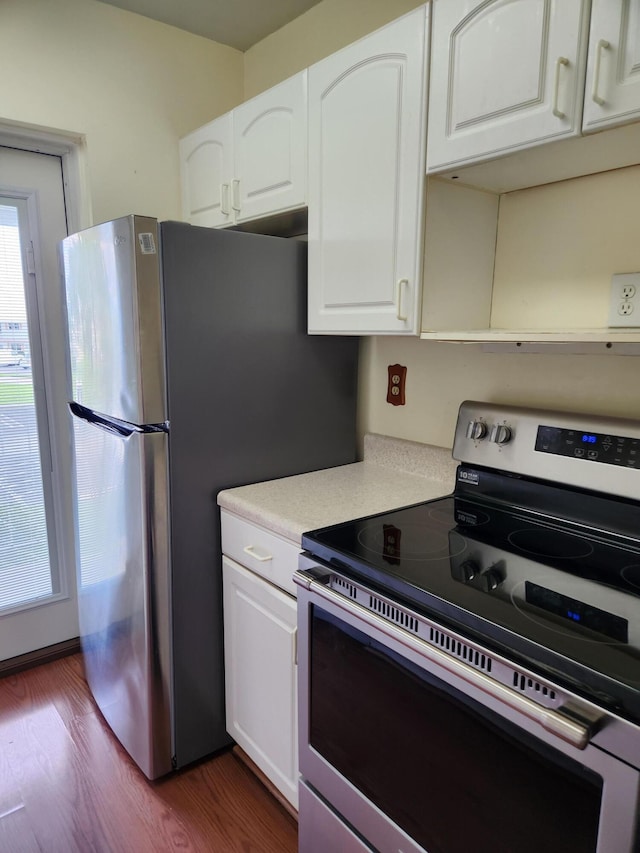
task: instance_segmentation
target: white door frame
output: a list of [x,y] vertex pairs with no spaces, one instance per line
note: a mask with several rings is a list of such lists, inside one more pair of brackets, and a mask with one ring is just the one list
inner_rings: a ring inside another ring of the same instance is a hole
[[[0,117],[0,145],[37,154],[54,155],[59,158],[62,168],[62,181],[65,198],[66,227],[69,234],[92,225],[92,217],[85,140],[82,135],[7,121]],[[61,587],[57,596],[48,600],[52,603],[69,598],[76,613],[75,577],[72,590],[68,588],[62,566],[74,563],[73,542],[68,539],[69,531],[60,528],[69,524],[66,510],[55,513],[57,556],[61,570],[60,579]],[[29,190],[17,187],[7,188],[15,199],[23,199],[26,203],[32,236],[39,245],[39,224],[36,195]],[[40,634],[39,607],[23,610],[24,629],[36,639]],[[57,457],[57,442],[61,437],[55,438],[59,425],[55,417],[49,426],[54,432],[54,446],[45,449],[45,454],[54,453],[54,467],[59,464]],[[38,252],[34,258],[37,290],[41,287],[44,280]],[[29,658],[38,658],[40,653],[36,651],[25,654]],[[0,671],[7,667],[0,662]],[[61,644],[68,645],[74,641],[70,640]],[[56,488],[61,487],[58,481]]]
[[88,176],[85,135],[13,122],[0,117],[0,145],[40,153],[58,155],[62,161],[63,181],[67,211],[67,219],[69,234],[93,225],[89,180]]

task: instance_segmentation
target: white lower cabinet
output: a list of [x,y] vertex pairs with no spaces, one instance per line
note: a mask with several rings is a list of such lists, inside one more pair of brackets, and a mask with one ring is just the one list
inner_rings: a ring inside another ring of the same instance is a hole
[[[291,804],[297,810],[298,804],[296,618],[296,599],[224,555],[223,560],[225,665],[227,730],[237,743]],[[297,568],[294,559],[290,574]]]

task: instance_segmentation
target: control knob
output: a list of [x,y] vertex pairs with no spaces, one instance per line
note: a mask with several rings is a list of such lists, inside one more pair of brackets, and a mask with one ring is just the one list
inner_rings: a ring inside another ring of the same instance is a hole
[[471,420],[467,426],[466,437],[475,440],[481,440],[485,438],[487,434],[487,425],[483,421],[477,420]]
[[459,567],[460,580],[465,583],[468,583],[475,578],[479,571],[479,565],[473,560],[468,559],[462,562]]
[[512,438],[512,432],[511,428],[503,424],[495,424],[492,428],[490,436],[490,441],[500,445],[508,444]]
[[478,563],[473,559],[466,559],[459,563],[453,562],[452,560],[451,569],[452,576],[458,581],[467,584],[474,580],[480,573],[481,569]]
[[503,577],[500,571],[496,568],[490,568],[483,572],[479,579],[481,588],[486,592],[490,592],[496,589],[503,581]]

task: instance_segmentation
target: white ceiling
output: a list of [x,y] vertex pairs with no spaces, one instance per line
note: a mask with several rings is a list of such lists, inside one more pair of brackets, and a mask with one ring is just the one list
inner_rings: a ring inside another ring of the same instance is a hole
[[106,3],[191,32],[244,51],[297,17],[321,0],[100,0]]

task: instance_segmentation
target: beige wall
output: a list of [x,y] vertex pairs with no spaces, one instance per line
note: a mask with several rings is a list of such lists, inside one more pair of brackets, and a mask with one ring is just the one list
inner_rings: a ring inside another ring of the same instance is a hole
[[492,314],[492,325],[498,328],[529,328],[606,327],[608,322],[612,273],[640,272],[640,245],[637,210],[640,193],[640,165],[624,168],[506,194],[501,197],[495,263]]
[[94,0],[0,0],[0,119],[78,133],[86,136],[86,155],[94,221],[101,221],[133,212],[164,218],[180,218],[178,144],[179,137],[238,104],[243,98],[243,53]]
[[[390,337],[369,339],[363,344],[360,390],[361,429],[450,448],[459,404],[466,399],[611,415],[640,419],[640,357],[612,355],[569,355],[485,352],[480,345],[452,344]],[[398,408],[386,403],[387,366],[396,363],[407,366],[406,405]]]
[[245,52],[245,81],[244,98],[248,99],[281,81],[420,5],[420,0],[323,0],[303,15]]
[[[362,341],[359,414],[361,433],[368,430],[450,448],[458,406],[465,398],[640,418],[640,357],[601,355],[565,355],[485,352],[479,345],[443,344],[410,338],[378,337]],[[406,0],[324,0],[295,21],[249,50],[245,56],[245,98],[250,97],[421,4]],[[535,213],[526,196],[514,196],[512,206],[521,208],[521,220],[514,226],[516,233],[527,235],[515,254],[526,251],[525,262],[548,268],[545,285],[561,291],[566,282],[553,279],[554,271],[564,263],[563,243],[553,245],[551,257],[536,235],[548,229],[547,217],[548,205],[557,205],[551,188],[540,204],[537,191],[530,191],[536,202]],[[583,238],[590,263],[597,264],[602,279],[602,267],[619,260],[624,266],[614,271],[636,271],[626,267],[637,250],[638,241],[618,258],[610,259],[611,245],[603,246],[596,216]],[[521,309],[524,300],[536,300],[530,277],[523,292],[520,279],[518,291],[511,299],[505,298],[510,273],[522,269],[503,243],[498,261],[501,265],[499,287],[504,311]],[[407,366],[406,406],[397,408],[386,403],[387,366],[398,362]],[[578,312],[595,323],[605,309],[604,285],[599,286],[599,296]],[[604,183],[610,205],[615,203],[618,182],[625,183],[628,176],[613,176],[595,182],[596,197]],[[570,272],[576,287],[576,264]],[[574,293],[580,298],[580,278]],[[636,220],[635,216],[629,218],[626,228]],[[514,266],[507,271],[507,257]],[[604,317],[596,325],[606,325]]]

